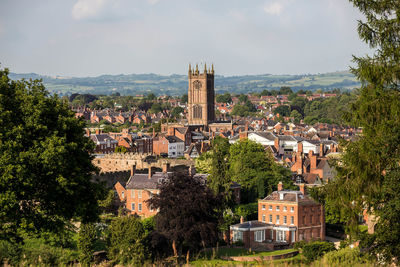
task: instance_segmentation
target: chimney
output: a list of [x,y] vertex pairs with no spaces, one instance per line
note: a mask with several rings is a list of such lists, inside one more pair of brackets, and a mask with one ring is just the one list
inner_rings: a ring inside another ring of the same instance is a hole
[[244,221],[244,219],[242,215],[240,218],[240,223],[243,223]]
[[303,153],[303,146],[302,142],[299,142],[298,145],[298,152]]
[[170,163],[166,162],[163,162],[162,167],[162,171],[163,173],[167,173],[170,167]]
[[310,167],[312,169],[316,169],[317,165],[317,159],[316,155],[314,155],[312,150],[309,151]]
[[152,166],[149,166],[148,171],[148,179],[152,179],[151,178],[153,174],[153,170]]
[[299,185],[299,189],[302,194],[305,195],[305,185],[306,184],[302,183],[300,184]]
[[246,121],[245,128],[246,133],[248,130],[248,121]]
[[136,170],[136,166],[134,163],[131,167],[130,172],[132,177],[133,176],[134,176]]
[[102,133],[101,129],[96,129],[96,134],[101,134]]
[[277,138],[279,137],[275,138],[274,143],[275,148],[277,149],[279,155],[279,138]]
[[320,144],[319,156],[322,157],[324,156],[324,145],[325,144],[321,143]]
[[90,130],[86,128],[86,135],[89,137],[91,133],[90,134]]
[[278,183],[278,191],[282,191],[283,189],[283,185],[281,181]]

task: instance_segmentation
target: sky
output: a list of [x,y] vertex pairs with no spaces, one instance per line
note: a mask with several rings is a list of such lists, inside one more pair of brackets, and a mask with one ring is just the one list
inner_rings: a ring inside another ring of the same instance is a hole
[[82,77],[109,74],[153,73],[165,75],[187,73],[189,63],[214,63],[216,74],[228,76],[257,74],[311,74],[347,70],[352,64],[352,55],[362,56],[371,51],[359,38],[357,32],[357,20],[363,18],[357,9],[347,0],[33,0],[0,0],[0,68],[8,67],[10,72]]

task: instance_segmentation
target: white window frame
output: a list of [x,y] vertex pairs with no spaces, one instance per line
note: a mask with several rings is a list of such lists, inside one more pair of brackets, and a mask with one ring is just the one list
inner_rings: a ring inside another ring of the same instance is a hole
[[291,225],[294,225],[294,216],[291,216]]
[[135,203],[131,203],[131,210],[134,211],[135,211]]
[[286,215],[282,217],[284,218],[283,223],[284,224],[286,225],[287,223],[287,216]]
[[273,208],[272,205],[269,205],[269,210],[271,210],[272,212]]
[[265,230],[257,230],[259,231],[254,231],[254,240],[257,242],[263,242],[265,239]]
[[142,190],[138,190],[138,198],[142,198]]
[[276,224],[277,224],[281,223],[279,222],[280,220],[280,216],[278,215],[276,215]]
[[262,210],[266,210],[266,205],[264,203],[262,206]]
[[121,198],[124,199],[125,193],[124,191],[121,191]]
[[291,207],[290,212],[294,212],[294,207]]
[[276,211],[280,211],[280,206],[276,206]]
[[266,218],[264,213],[262,216],[262,222],[265,222]]
[[234,230],[233,233],[233,240],[234,242],[238,241],[242,241],[243,239],[243,233],[242,231]]
[[138,211],[141,212],[142,210],[142,203],[139,203],[138,206]]
[[269,222],[272,223],[273,221],[273,215],[270,214],[269,217]]
[[287,212],[287,206],[284,206],[283,209],[284,212]]
[[135,191],[133,188],[131,191],[131,197],[134,198],[135,198]]

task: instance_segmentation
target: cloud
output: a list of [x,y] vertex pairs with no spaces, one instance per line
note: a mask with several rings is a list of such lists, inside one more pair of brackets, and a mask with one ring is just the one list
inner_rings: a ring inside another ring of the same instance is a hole
[[269,14],[274,15],[280,15],[283,10],[284,7],[282,2],[277,1],[277,2],[270,3],[264,6],[264,11]]
[[73,6],[72,11],[72,17],[77,20],[79,20],[96,17],[98,15],[104,11],[106,5],[109,0],[78,0],[78,2]]

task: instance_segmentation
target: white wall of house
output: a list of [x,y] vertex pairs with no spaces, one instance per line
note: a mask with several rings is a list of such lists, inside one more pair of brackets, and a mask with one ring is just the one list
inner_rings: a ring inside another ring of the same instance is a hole
[[303,146],[303,152],[304,154],[308,154],[310,150],[312,150],[314,154],[319,154],[319,145],[317,145],[310,143],[306,141],[304,141],[302,142]]
[[256,142],[264,146],[271,145],[273,146],[274,144],[274,140],[272,140],[272,141],[261,136],[257,134],[253,133],[249,133],[248,135],[248,139]]
[[185,154],[184,153],[185,147],[184,142],[178,142],[174,143],[169,143],[168,148],[168,157],[172,158],[181,157]]

